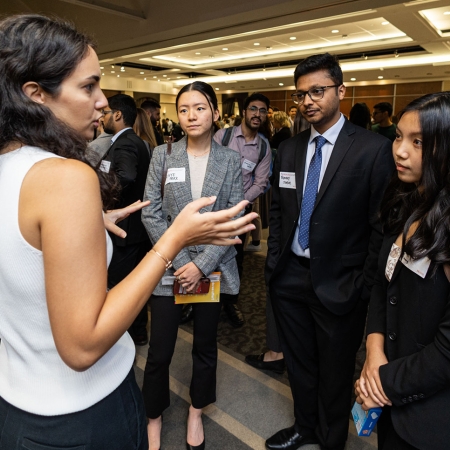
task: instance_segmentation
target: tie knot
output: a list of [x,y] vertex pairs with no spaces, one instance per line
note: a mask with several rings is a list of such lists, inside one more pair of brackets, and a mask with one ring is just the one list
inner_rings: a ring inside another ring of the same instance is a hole
[[327,144],[327,139],[320,135],[315,138],[316,144],[316,150],[321,149],[326,142]]

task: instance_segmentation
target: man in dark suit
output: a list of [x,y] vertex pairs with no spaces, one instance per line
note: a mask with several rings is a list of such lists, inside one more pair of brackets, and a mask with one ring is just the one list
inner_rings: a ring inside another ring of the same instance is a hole
[[[109,109],[104,111],[104,126],[105,132],[112,134],[111,146],[100,164],[103,171],[115,171],[121,185],[120,197],[115,207],[121,208],[142,199],[144,191],[150,159],[150,154],[142,139],[137,136],[132,128],[137,115],[137,108],[133,98],[123,94],[118,94],[108,99]],[[113,257],[108,269],[108,289],[112,288],[128,275],[137,265],[150,249],[150,241],[141,220],[141,214],[139,210],[120,222],[118,226],[126,231],[127,235],[124,239],[111,234],[114,247]],[[147,308],[145,307],[138,316],[129,330],[134,342],[138,345],[145,345],[148,341],[146,328],[147,320]]]
[[312,128],[283,142],[279,147],[273,173],[273,191],[266,266],[266,275],[286,363],[294,401],[295,425],[280,431],[266,441],[266,449],[296,449],[306,444],[318,442],[323,450],[344,450],[348,432],[351,395],[356,352],[361,342],[369,298],[377,263],[377,255],[383,239],[377,217],[377,210],[385,187],[394,167],[391,152],[391,143],[385,138],[353,125],[339,111],[340,102],[345,96],[342,73],[337,58],[329,54],[310,56],[298,65],[294,74],[296,89],[293,99]]
[[161,106],[157,100],[153,98],[149,98],[141,104],[141,108],[146,112],[149,117],[153,127],[157,143],[158,146],[164,144],[164,138],[161,134],[158,125],[159,120],[160,122],[160,116]]

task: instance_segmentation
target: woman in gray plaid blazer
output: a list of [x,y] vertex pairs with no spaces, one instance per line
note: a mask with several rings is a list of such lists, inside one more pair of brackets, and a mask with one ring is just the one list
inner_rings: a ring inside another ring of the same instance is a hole
[[[194,82],[181,89],[176,100],[178,119],[187,136],[172,145],[171,155],[167,155],[167,145],[157,147],[154,151],[147,179],[144,198],[152,202],[141,216],[152,243],[156,242],[186,205],[199,197],[216,196],[216,202],[204,211],[230,208],[244,198],[240,159],[239,153],[218,144],[212,140],[214,123],[219,115],[215,93],[210,85],[200,82]],[[147,415],[149,419],[148,432],[151,450],[160,449],[161,414],[169,405],[169,367],[174,350],[183,305],[174,305],[173,286],[160,281],[151,298],[151,331],[148,355],[144,378],[143,392]],[[217,354],[217,328],[221,307],[220,303],[194,303],[193,369],[190,390],[192,404],[189,410],[187,433],[187,449],[203,450],[205,444],[203,428],[201,418],[202,408],[215,401]],[[206,246],[185,247],[173,260],[173,269],[169,269],[165,275],[175,275],[188,293],[195,290],[201,276],[217,271],[221,271],[221,294],[237,294],[239,290],[239,279],[235,257],[235,247]],[[163,195],[161,188],[164,166],[168,170]]]

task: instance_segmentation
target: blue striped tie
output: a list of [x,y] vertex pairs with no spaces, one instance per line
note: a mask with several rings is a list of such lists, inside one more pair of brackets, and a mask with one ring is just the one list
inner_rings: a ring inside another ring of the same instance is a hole
[[301,208],[301,216],[298,237],[298,241],[302,249],[305,250],[309,247],[309,235],[310,221],[317,194],[322,161],[322,147],[328,141],[322,136],[320,135],[315,138],[316,144],[316,149],[309,166],[305,188]]

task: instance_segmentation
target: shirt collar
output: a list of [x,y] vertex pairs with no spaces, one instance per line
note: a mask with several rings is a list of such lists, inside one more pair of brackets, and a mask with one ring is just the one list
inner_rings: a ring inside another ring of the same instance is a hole
[[114,143],[117,138],[125,131],[131,129],[131,127],[126,127],[128,128],[125,128],[121,130],[117,133],[111,138],[111,142]]
[[[322,134],[323,137],[327,140],[327,142],[334,146],[340,132],[345,122],[345,118],[342,113],[341,113],[339,118],[337,122],[331,127]],[[317,130],[316,131],[313,125],[311,127],[311,131],[309,143],[311,144],[317,136],[321,135]]]

